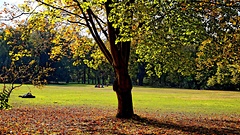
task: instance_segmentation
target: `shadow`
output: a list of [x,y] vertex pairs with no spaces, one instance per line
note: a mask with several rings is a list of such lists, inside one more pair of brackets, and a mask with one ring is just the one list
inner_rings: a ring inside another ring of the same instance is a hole
[[[181,125],[169,122],[161,122],[155,119],[145,118],[147,117],[141,117],[137,115],[132,118],[133,122],[137,124],[146,125],[152,126],[158,128],[173,129],[187,132],[195,134],[214,134],[219,135],[228,134],[235,135],[233,134],[239,135],[240,133],[240,129],[236,127],[237,128],[231,128],[227,127],[223,128],[222,127],[216,128],[212,128],[209,126],[210,127],[197,126],[185,125]],[[237,121],[230,121],[234,123]],[[239,122],[238,124],[240,124]]]

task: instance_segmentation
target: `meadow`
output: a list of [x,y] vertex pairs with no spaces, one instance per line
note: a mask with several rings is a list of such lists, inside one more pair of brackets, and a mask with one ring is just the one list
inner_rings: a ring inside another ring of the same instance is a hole
[[[10,110],[2,110],[0,116],[0,133],[5,134],[16,133],[35,134],[100,134],[104,133],[111,134],[230,134],[240,134],[240,92],[226,91],[197,90],[166,88],[134,87],[132,92],[133,96],[133,101],[135,113],[141,117],[129,120],[123,120],[115,118],[117,103],[116,95],[111,86],[103,88],[96,88],[92,85],[85,85],[71,84],[69,85],[47,85],[40,89],[29,85],[25,85],[16,90],[12,93],[9,101],[14,108]],[[31,99],[21,98],[18,95],[22,95],[30,91],[36,98]]]
[[[180,112],[201,113],[227,113],[240,114],[240,109],[239,105],[240,101],[240,92],[224,91],[197,90],[162,88],[136,87],[134,87],[132,91],[133,97],[133,102],[135,110],[146,111]],[[14,106],[37,105],[43,106],[47,105],[78,106],[85,105],[95,107],[100,107],[117,108],[117,101],[116,96],[111,87],[100,88],[96,88],[92,85],[83,85],[72,84],[68,85],[48,85],[43,87],[39,89],[30,85],[25,85],[15,90],[12,94],[10,99],[10,103]],[[29,99],[19,98],[18,96],[30,92],[37,97],[33,99]]]

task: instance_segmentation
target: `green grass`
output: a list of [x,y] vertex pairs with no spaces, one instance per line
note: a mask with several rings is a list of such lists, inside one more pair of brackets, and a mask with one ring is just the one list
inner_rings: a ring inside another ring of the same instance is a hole
[[[134,109],[137,111],[145,111],[154,112],[158,111],[163,112],[171,112],[196,113],[215,114],[215,113],[222,114],[240,114],[240,109],[239,105],[240,101],[240,92],[224,91],[195,90],[179,89],[156,88],[138,87],[133,87],[133,99]],[[80,106],[85,105],[93,107],[117,108],[117,100],[115,92],[112,91],[112,87],[96,88],[92,85],[84,85],[73,84],[69,85],[48,85],[41,89],[36,88],[30,85],[25,85],[15,90],[12,94],[10,99],[10,103],[13,107],[24,106],[46,106],[44,105],[52,106],[56,105],[65,106]],[[34,99],[24,99],[17,96],[27,93],[29,91],[30,91],[37,97]]]
[[[47,85],[40,89],[29,85],[25,85],[20,88],[15,90],[12,94],[10,99],[10,103],[17,106],[30,105],[34,106],[35,105],[64,105],[62,106],[79,105],[100,106],[116,106],[116,99],[115,94],[111,89],[110,87],[106,88],[94,88],[94,86],[90,85]],[[37,97],[33,99],[29,98],[19,98],[18,96],[26,93],[31,90],[31,91],[33,95]]]
[[156,111],[179,112],[202,113],[207,113],[205,114],[214,113],[229,113],[240,114],[240,109],[239,105],[240,101],[240,92],[220,91],[195,90],[179,89],[174,89],[152,88],[136,88],[136,92],[133,93],[133,97],[135,102],[135,107],[138,108],[144,109],[145,108],[148,110]]

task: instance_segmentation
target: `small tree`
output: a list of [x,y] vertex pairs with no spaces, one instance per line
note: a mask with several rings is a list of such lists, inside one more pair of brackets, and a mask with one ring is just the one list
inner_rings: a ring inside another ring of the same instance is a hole
[[[1,70],[0,75],[0,83],[3,83],[3,87],[1,92],[0,93],[0,109],[7,109],[11,107],[8,103],[9,100],[8,100],[13,90],[17,88],[22,86],[25,83],[31,83],[36,86],[42,85],[42,84],[46,82],[45,79],[48,74],[49,71],[52,71],[52,69],[53,68],[40,66],[39,59],[39,55],[36,54],[36,52],[37,48],[33,48],[32,43],[27,41],[30,39],[21,39],[21,33],[20,28],[18,29],[6,28],[2,37],[3,38],[4,38],[7,45],[7,55],[3,55],[6,57],[4,58],[11,60],[0,65]],[[3,48],[3,44],[1,44],[0,48],[2,49]]]

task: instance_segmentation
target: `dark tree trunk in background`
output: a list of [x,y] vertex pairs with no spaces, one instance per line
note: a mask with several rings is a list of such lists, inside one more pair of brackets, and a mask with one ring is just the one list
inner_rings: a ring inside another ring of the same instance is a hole
[[139,70],[138,77],[138,84],[139,86],[143,86],[143,81],[145,74],[145,64],[144,63],[140,63],[138,66]]
[[97,70],[96,74],[97,84],[100,84],[100,80],[99,73]]
[[80,73],[81,74],[79,70],[77,73],[77,81],[79,85],[80,83],[81,77]]
[[88,68],[87,79],[88,77],[87,81],[89,85],[90,83],[90,68]]
[[93,78],[92,80],[93,84],[96,84],[96,78]]
[[103,84],[105,84],[105,81],[104,74],[101,74],[102,85]]
[[83,66],[83,71],[82,84],[86,84],[86,68],[84,64]]

